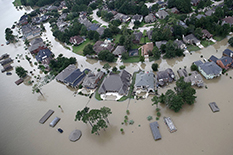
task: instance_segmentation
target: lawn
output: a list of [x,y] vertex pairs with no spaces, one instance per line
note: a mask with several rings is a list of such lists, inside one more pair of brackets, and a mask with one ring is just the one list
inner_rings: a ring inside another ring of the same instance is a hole
[[200,50],[200,48],[196,46],[192,45],[188,45],[188,49],[191,53],[191,51],[196,51]]
[[122,97],[118,100],[116,101],[124,101],[129,98],[126,96],[124,96]]
[[151,40],[147,37],[144,38],[143,36],[140,41],[140,44],[144,44],[148,42],[151,42]]
[[94,23],[98,24],[99,22],[95,20],[92,20],[92,23]]
[[217,40],[215,41],[220,41],[224,39],[226,37],[220,36],[214,36],[213,39]]
[[205,47],[210,46],[208,45],[213,45],[214,43],[215,42],[204,40],[200,42],[202,43],[201,44]]
[[129,57],[129,58],[125,60],[126,59],[122,59],[123,62],[126,63],[132,63],[139,62],[139,56],[132,56],[134,57]]
[[16,0],[13,2],[14,6],[21,6],[21,0]]
[[132,44],[134,45],[130,48],[133,49],[137,49],[141,46],[137,44]]
[[91,44],[92,44],[93,46],[94,42],[89,40],[90,39],[85,39],[87,40],[80,45],[78,46],[73,46],[73,52],[80,55],[83,55],[83,50],[86,45]]
[[114,42],[115,44],[120,42],[119,41],[119,40],[122,35],[120,34],[115,35],[113,38],[115,39]]

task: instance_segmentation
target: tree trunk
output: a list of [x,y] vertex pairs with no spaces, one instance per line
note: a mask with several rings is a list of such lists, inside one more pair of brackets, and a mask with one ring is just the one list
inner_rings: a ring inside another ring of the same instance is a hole
[[90,124],[93,129],[93,126],[91,122],[89,121]]
[[110,124],[108,118],[105,118],[105,120],[106,120],[108,124]]
[[38,92],[44,97],[43,93],[39,90],[41,89],[38,89]]

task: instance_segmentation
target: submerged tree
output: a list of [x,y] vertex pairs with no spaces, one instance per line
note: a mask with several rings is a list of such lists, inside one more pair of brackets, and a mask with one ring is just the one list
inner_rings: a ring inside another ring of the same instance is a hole
[[26,76],[28,71],[23,68],[24,67],[18,66],[16,68],[16,73],[20,78],[24,78]]
[[35,91],[37,93],[39,93],[44,97],[43,93],[41,92],[40,87],[38,84],[35,84],[32,88],[32,92],[34,95]]

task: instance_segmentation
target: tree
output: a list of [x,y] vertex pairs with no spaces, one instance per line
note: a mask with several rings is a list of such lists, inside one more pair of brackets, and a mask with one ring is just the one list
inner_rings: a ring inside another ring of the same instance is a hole
[[233,37],[231,37],[228,41],[228,42],[233,48]]
[[152,103],[153,101],[152,106],[155,105],[156,105],[157,108],[158,106],[158,104],[160,101],[159,97],[155,96],[151,99]]
[[20,78],[24,78],[26,76],[28,71],[23,68],[24,67],[18,66],[16,68],[16,73]]
[[125,36],[123,34],[119,39],[119,43],[120,45],[124,45],[125,40]]
[[184,82],[184,77],[181,77],[180,79],[176,81],[176,87],[174,88],[177,93],[177,95],[181,97],[184,103],[186,103],[190,105],[194,103],[196,96],[193,96],[196,94],[196,90],[195,89],[191,87],[191,83],[190,82],[186,83],[188,82]]
[[104,64],[103,68],[107,70],[111,68],[111,66],[107,63],[105,64]]
[[158,64],[157,63],[153,63],[152,66],[151,66],[153,71],[158,71]]
[[94,54],[95,52],[93,49],[93,45],[89,44],[85,46],[83,50],[83,54],[86,55],[84,56]]
[[201,39],[203,35],[202,30],[201,28],[196,28],[194,32],[194,35],[199,39]]
[[152,54],[155,59],[155,60],[160,59],[161,53],[157,46],[154,46],[153,51],[152,49]]
[[144,62],[145,60],[144,56],[140,56],[139,59],[140,62]]
[[35,84],[32,88],[32,91],[33,95],[36,91],[36,93],[40,93],[42,97],[43,96],[44,97],[43,93],[41,92],[40,87],[38,84]]
[[124,46],[126,50],[130,50],[133,44],[132,39],[133,41],[133,36],[132,35],[128,35],[124,37],[126,38],[125,39]]
[[5,39],[11,43],[13,43],[15,40],[15,35],[14,37],[13,32],[10,28],[6,28],[5,31]]
[[101,36],[104,38],[111,38],[113,35],[110,29],[111,28],[106,28],[104,31],[103,35]]
[[117,71],[118,70],[116,66],[115,66],[111,69],[113,70],[111,71],[116,73]]
[[198,71],[198,69],[197,65],[193,64],[192,64],[190,68],[192,71]]
[[114,54],[113,54],[107,50],[102,50],[104,51],[100,51],[98,55],[99,60],[108,61],[109,62],[113,62],[115,58]]
[[109,125],[109,121],[107,117],[111,114],[112,114],[111,109],[107,107],[103,106],[105,107],[103,107],[100,109],[102,117],[105,119],[106,119],[106,120]]

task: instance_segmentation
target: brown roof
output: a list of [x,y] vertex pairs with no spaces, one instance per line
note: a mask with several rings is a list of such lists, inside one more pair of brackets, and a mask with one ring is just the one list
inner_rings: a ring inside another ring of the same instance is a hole
[[223,21],[227,22],[225,23],[233,24],[233,17],[229,17],[231,16],[228,17],[223,19]]
[[70,43],[77,44],[77,45],[81,44],[84,40],[81,36],[74,36],[70,38],[69,41]]
[[105,50],[109,50],[110,53],[114,48],[114,45],[116,44],[113,43],[101,41],[98,41],[94,44],[93,49],[97,54],[101,51]]
[[205,29],[202,30],[203,36],[204,37],[211,38],[213,35],[209,33],[209,31]]
[[143,55],[148,55],[148,51],[152,51],[154,46],[153,43],[148,43],[142,46],[144,47],[142,49]]

